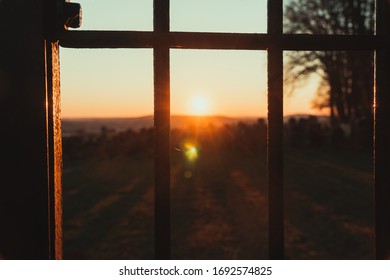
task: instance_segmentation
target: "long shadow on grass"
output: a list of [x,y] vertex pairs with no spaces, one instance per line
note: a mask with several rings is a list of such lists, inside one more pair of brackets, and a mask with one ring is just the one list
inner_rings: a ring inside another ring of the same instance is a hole
[[366,158],[364,154],[336,153],[331,151],[311,150],[302,150],[300,151],[290,151],[286,153],[285,172],[286,176],[285,193],[287,226],[286,233],[286,241],[287,257],[295,259],[371,259],[373,255],[373,226],[372,175],[368,167]]
[[[129,221],[127,227],[131,227],[138,223],[139,217],[134,218],[130,215],[140,202],[144,200],[148,192],[151,196],[152,183],[151,168],[146,168],[141,172],[136,172],[146,165],[138,161],[138,168],[135,168],[134,163],[126,160],[118,159],[117,160],[106,162],[97,162],[92,166],[79,167],[79,171],[89,172],[88,178],[83,177],[80,179],[82,183],[76,194],[69,196],[64,209],[64,219],[65,239],[64,246],[65,258],[88,259],[95,259],[99,258],[108,259],[123,259],[130,258],[133,256],[126,256],[124,252],[132,251],[126,248],[126,241],[120,240],[113,240],[110,236],[114,235],[119,236],[115,232],[124,221]],[[110,177],[102,180],[102,174],[92,172],[103,168],[107,168],[108,163],[111,167],[113,171],[108,174],[115,180],[109,181]],[[143,213],[146,224],[151,227],[152,213],[152,209],[148,209]],[[119,247],[112,244],[106,244],[111,242],[121,242],[123,246],[116,251],[113,248]],[[100,252],[98,248],[103,248],[108,252]],[[142,241],[150,244],[149,239]],[[152,230],[143,228],[144,232]],[[152,246],[145,244],[146,248]],[[126,171],[125,175],[122,174]]]
[[[265,189],[265,179],[259,179],[259,173],[265,175],[258,163],[254,158],[244,157],[240,154],[236,155],[228,154],[215,154],[209,153],[199,160],[191,178],[186,178],[182,175],[186,170],[183,165],[178,173],[179,177],[175,181],[173,208],[174,232],[174,258],[189,259],[261,259],[266,257],[266,232],[264,195],[261,191],[260,181]],[[256,171],[251,173],[251,169]]]

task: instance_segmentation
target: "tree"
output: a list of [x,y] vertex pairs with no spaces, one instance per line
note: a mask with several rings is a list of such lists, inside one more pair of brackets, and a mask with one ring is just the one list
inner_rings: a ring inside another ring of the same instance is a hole
[[[286,80],[288,84],[294,86],[295,81],[301,81],[314,73],[320,75],[322,81],[317,92],[317,97],[312,104],[316,107],[321,108],[330,107],[332,120],[351,123],[361,120],[371,120],[373,115],[372,107],[373,101],[373,56],[372,52],[356,51],[345,52],[325,51],[302,51],[289,54],[287,59]],[[368,35],[374,33],[375,14],[375,0],[291,0],[285,7],[285,33],[341,35]]]

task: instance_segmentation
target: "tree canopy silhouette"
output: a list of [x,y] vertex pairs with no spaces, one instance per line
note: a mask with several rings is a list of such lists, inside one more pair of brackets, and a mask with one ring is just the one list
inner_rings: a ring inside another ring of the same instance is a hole
[[[363,120],[367,121],[372,119],[373,89],[373,52],[355,51],[304,51],[300,52],[289,52],[285,76],[287,84],[291,86],[315,73],[321,76],[321,82],[317,92],[317,97],[313,102],[314,107],[321,108],[330,108],[332,120],[351,123]],[[375,16],[375,0],[291,0],[285,7],[284,33],[305,34],[350,35],[368,35],[374,33]]]

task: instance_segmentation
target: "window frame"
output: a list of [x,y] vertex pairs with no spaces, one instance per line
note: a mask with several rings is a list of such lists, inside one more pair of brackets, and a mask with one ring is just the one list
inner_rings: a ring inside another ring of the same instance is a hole
[[155,249],[156,259],[170,259],[170,229],[171,225],[170,214],[170,167],[171,163],[170,154],[170,49],[209,49],[232,50],[268,50],[268,110],[267,153],[268,199],[269,259],[284,259],[283,165],[283,51],[300,50],[330,50],[341,51],[366,50],[375,52],[376,85],[375,90],[375,135],[374,140],[375,157],[374,161],[375,185],[375,250],[377,259],[390,258],[390,241],[386,240],[390,233],[390,223],[387,218],[390,214],[390,206],[388,205],[390,180],[386,168],[389,164],[389,125],[386,120],[390,118],[389,98],[386,94],[390,88],[387,79],[389,67],[389,30],[389,4],[384,0],[377,0],[377,33],[373,35],[325,35],[283,34],[283,0],[268,0],[268,25],[267,34],[188,32],[171,32],[169,22],[169,0],[154,0],[154,30],[149,32],[135,31],[76,31],[62,30],[59,35],[59,46],[73,48],[154,48],[154,88],[155,106],[154,110],[155,122],[154,126],[155,132]]

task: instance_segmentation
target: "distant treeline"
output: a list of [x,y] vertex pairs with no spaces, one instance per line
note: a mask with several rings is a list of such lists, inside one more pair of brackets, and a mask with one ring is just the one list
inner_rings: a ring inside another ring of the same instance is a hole
[[[261,152],[265,154],[267,139],[267,124],[265,119],[260,119],[253,123],[239,122],[235,124],[226,124],[222,126],[215,126],[209,123],[205,124],[191,124],[186,128],[172,129],[171,136],[172,150],[180,151],[186,142],[191,142],[204,152],[211,153],[215,152],[220,153],[226,152],[241,153],[248,156],[257,154]],[[154,137],[154,128],[144,128],[138,131],[130,129],[118,132],[103,125],[99,133],[88,133],[81,131],[75,135],[64,137],[63,142],[64,156],[65,160],[75,160],[89,158],[103,158],[121,156],[148,156],[153,157]],[[304,118],[296,118],[292,117],[284,124],[284,147],[302,149],[311,148],[358,149],[372,149],[372,131],[369,126],[363,123],[355,126],[336,124],[332,127],[329,123],[320,121],[317,117],[312,116]]]
[[285,145],[296,148],[319,147],[328,147],[338,149],[355,149],[359,150],[372,148],[373,138],[373,127],[371,123],[363,120],[357,121],[351,124],[341,123],[320,122],[318,118],[314,116],[312,116],[305,118],[290,118],[284,127],[284,133]]

